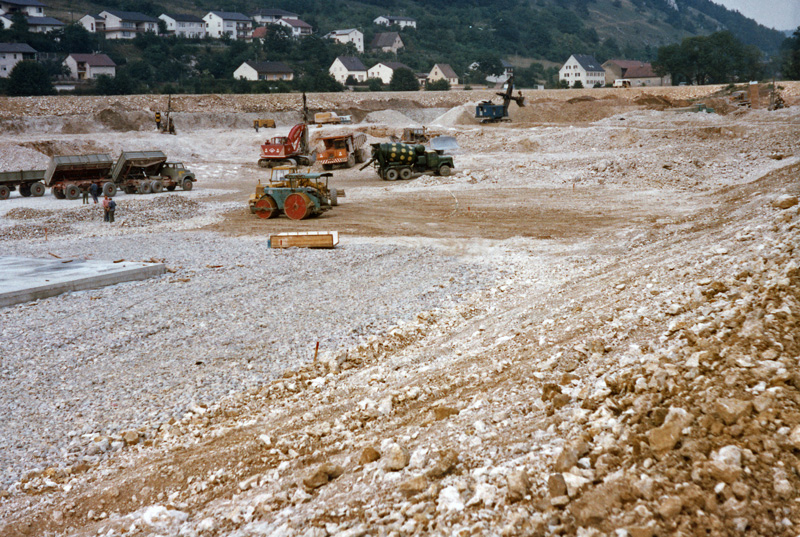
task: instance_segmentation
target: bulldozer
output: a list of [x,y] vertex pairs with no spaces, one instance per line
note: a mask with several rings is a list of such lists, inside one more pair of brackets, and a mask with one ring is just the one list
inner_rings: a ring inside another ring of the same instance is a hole
[[514,77],[510,76],[507,82],[507,88],[505,92],[499,92],[495,93],[504,100],[502,104],[494,104],[491,100],[483,101],[476,106],[476,113],[475,118],[479,120],[483,123],[506,121],[510,121],[508,110],[511,100],[515,101],[519,107],[525,107],[525,98],[519,90],[517,96],[513,96],[513,91],[514,87],[513,83]]
[[256,187],[255,193],[250,195],[249,204],[250,212],[263,219],[269,219],[277,217],[282,214],[293,220],[300,220],[316,216],[338,205],[338,199],[345,196],[344,190],[330,188],[329,181],[333,174],[329,173],[300,173],[295,166],[279,166],[272,168],[268,184],[264,185],[259,181]]

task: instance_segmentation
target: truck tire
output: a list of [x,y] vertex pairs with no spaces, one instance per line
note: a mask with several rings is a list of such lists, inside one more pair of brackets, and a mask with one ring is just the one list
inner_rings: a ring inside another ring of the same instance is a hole
[[163,183],[159,180],[154,180],[150,182],[151,186],[151,191],[154,193],[161,193],[163,190]]
[[25,197],[29,197],[31,196],[30,185],[26,184],[21,184],[18,189],[19,192],[21,196]]
[[39,197],[43,196],[46,190],[44,184],[40,182],[35,182],[30,185],[30,190],[31,194],[35,197]]
[[80,196],[81,192],[80,188],[76,185],[68,185],[64,188],[64,192],[66,199],[71,200],[77,200]]
[[384,180],[391,181],[395,181],[399,178],[399,173],[397,169],[395,168],[388,168],[384,173]]
[[135,194],[137,190],[133,185],[127,184],[123,187],[123,191],[127,194]]
[[400,169],[399,174],[399,178],[402,180],[407,180],[411,179],[412,175],[412,169],[408,167],[404,167]]
[[258,166],[262,168],[268,168],[269,166],[269,161],[266,159],[259,159],[258,162]]
[[151,185],[150,181],[141,181],[138,186],[138,192],[141,194],[148,194],[152,193]]
[[183,190],[188,191],[192,190],[193,186],[193,181],[189,179],[185,179],[181,185]]
[[66,196],[61,188],[52,188],[51,190],[53,195],[58,199],[65,199]]
[[349,155],[347,161],[347,168],[351,168],[355,166],[356,163],[355,158],[353,155]]
[[438,169],[438,175],[443,176],[445,177],[450,175],[451,171],[451,169],[449,165],[441,165]]
[[112,197],[116,195],[117,191],[117,185],[111,182],[105,182],[102,187],[102,194],[105,196]]
[[10,188],[4,185],[0,185],[0,200],[4,200],[9,198],[10,196]]
[[329,197],[331,206],[338,206],[338,197],[336,189],[330,189],[329,192]]
[[333,165],[329,164],[322,164],[323,170],[329,171],[330,170],[333,168]]

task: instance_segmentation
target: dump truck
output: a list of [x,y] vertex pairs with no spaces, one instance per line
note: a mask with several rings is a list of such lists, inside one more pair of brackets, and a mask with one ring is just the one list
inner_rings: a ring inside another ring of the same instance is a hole
[[335,112],[322,112],[314,114],[314,124],[338,124],[342,123],[340,116]]
[[167,156],[161,151],[123,151],[112,169],[111,177],[114,184],[128,194],[138,193],[142,194],[159,193],[165,189],[172,192],[179,186],[184,190],[191,190],[196,179],[193,173],[180,162],[167,162]]
[[12,171],[0,172],[0,200],[4,200],[9,198],[12,191],[18,190],[21,196],[26,197],[33,196],[37,197],[43,195],[46,190],[44,183],[45,170],[22,170],[18,171]]
[[411,145],[400,143],[372,143],[372,158],[360,169],[362,170],[374,163],[376,171],[383,180],[394,181],[398,179],[411,179],[414,173],[421,174],[431,174],[443,176],[449,176],[454,166],[453,156],[445,155],[443,150],[426,149],[422,144]]
[[54,196],[59,199],[68,199],[73,200],[80,197],[82,190],[89,189],[92,184],[97,184],[101,189],[103,195],[114,196],[118,190],[111,177],[111,172],[114,162],[109,154],[90,154],[88,155],[79,155],[57,156],[52,157],[44,175],[44,185],[50,188]]
[[344,191],[330,188],[329,181],[332,173],[298,173],[294,167],[283,166],[273,169],[268,184],[264,185],[259,181],[255,193],[249,197],[249,207],[251,212],[261,218],[266,219],[274,218],[282,214],[294,220],[300,220],[319,215],[337,205],[339,197],[344,197]]
[[318,155],[318,160],[322,165],[324,170],[331,170],[336,166],[340,166],[346,168],[352,168],[357,163],[362,163],[366,160],[367,154],[367,149],[363,147],[366,142],[366,135],[362,133],[356,134],[350,134],[324,137],[321,139],[324,145],[324,151]]

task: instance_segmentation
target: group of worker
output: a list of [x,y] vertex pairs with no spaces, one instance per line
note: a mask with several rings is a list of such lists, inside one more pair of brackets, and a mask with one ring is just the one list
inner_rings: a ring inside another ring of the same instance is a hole
[[[173,120],[170,116],[168,119],[166,132],[170,134],[176,134]],[[157,130],[161,131],[162,120],[160,112],[155,112],[155,121]]]
[[[104,211],[104,222],[114,223],[115,219],[116,202],[109,196],[105,195],[102,203]],[[89,197],[91,194],[94,204],[98,204],[98,198],[100,191],[98,184],[92,183],[88,189],[83,189],[83,204],[89,204]]]

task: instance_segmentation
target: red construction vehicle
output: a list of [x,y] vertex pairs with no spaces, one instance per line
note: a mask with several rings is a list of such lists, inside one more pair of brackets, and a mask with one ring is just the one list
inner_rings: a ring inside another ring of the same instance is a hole
[[354,167],[356,163],[361,163],[365,161],[368,154],[367,149],[363,147],[366,142],[366,135],[362,133],[356,134],[351,134],[332,136],[322,138],[325,149],[319,156],[319,161],[325,170],[331,170],[334,166],[339,165],[348,168]]
[[309,150],[308,141],[308,129],[305,123],[294,125],[287,136],[277,136],[270,139],[261,146],[261,155],[257,165],[264,168],[269,168],[280,165],[297,165],[308,166],[313,165],[316,160],[316,153]]

